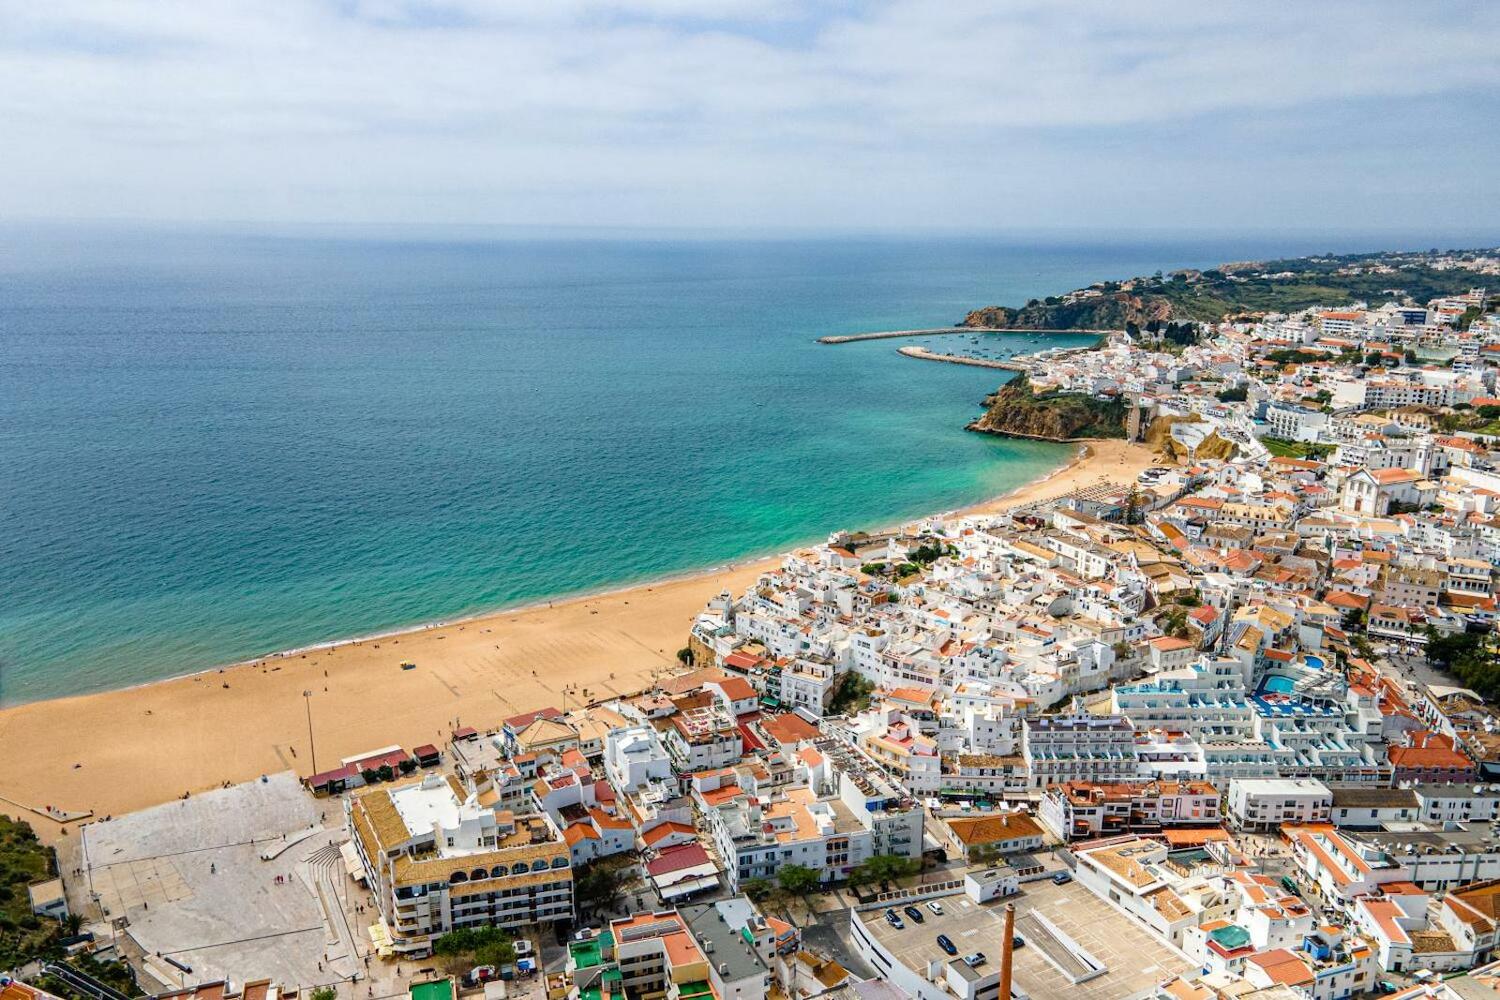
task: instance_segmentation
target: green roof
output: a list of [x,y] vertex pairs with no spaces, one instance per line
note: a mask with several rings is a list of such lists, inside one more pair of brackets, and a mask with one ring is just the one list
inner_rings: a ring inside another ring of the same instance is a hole
[[1250,941],[1250,936],[1247,930],[1237,925],[1229,925],[1210,932],[1209,935],[1214,941],[1227,950],[1234,950],[1247,945]]
[[[602,964],[601,943],[600,938],[596,937],[589,940],[580,942],[576,941],[569,944],[569,950],[576,966],[580,969],[590,968]],[[425,998],[414,998],[412,1000],[425,1000]]]
[[708,996],[711,992],[709,985],[706,981],[693,981],[679,985],[679,995],[682,1000],[689,1000],[689,998]]
[[416,984],[412,984],[409,988],[410,1000],[453,1000],[452,980],[444,979],[436,981]]

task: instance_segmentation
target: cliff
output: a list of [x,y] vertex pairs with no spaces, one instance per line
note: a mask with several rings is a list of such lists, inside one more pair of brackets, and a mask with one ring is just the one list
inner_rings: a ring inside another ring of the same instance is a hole
[[978,432],[1059,441],[1083,438],[1124,438],[1126,405],[1118,400],[1107,401],[1083,394],[1050,393],[1039,395],[1034,393],[1025,375],[1019,375],[985,400],[986,411],[966,428]]
[[1090,330],[1123,329],[1129,322],[1141,327],[1152,320],[1166,322],[1173,315],[1170,301],[1160,296],[1142,296],[1122,292],[1066,301],[1057,300],[1033,301],[1022,307],[989,306],[969,312],[961,325],[978,327],[1049,330],[1082,329]]
[[1493,284],[1493,278],[1478,261],[1490,250],[1432,251],[1337,255],[1226,264],[1207,270],[1187,269],[1118,281],[1104,281],[1060,295],[1033,300],[1020,307],[990,306],[974,310],[965,317],[963,326],[1048,330],[1077,329],[1124,329],[1129,323],[1142,328],[1151,322],[1217,322],[1229,316],[1256,317],[1272,312],[1287,313],[1315,306],[1340,306],[1362,301],[1373,308],[1391,300],[1423,303],[1435,297],[1461,294],[1471,288]]
[[1159,452],[1175,462],[1184,463],[1200,459],[1213,459],[1226,461],[1233,458],[1238,451],[1238,446],[1233,442],[1222,437],[1213,429],[1201,438],[1188,433],[1186,440],[1179,440],[1172,430],[1179,425],[1200,425],[1200,419],[1195,413],[1184,416],[1163,416],[1155,418],[1148,427],[1144,435],[1144,443],[1153,450]]

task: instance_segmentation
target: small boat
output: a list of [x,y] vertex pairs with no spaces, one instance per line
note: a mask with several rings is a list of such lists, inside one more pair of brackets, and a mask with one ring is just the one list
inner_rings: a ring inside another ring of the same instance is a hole
[[413,661],[402,661],[399,667],[403,670],[411,670],[415,669],[416,665]]

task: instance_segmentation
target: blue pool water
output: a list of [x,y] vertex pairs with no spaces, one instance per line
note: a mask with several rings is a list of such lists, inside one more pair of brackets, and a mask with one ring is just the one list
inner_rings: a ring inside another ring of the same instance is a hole
[[1282,676],[1273,676],[1265,679],[1262,685],[1262,692],[1267,693],[1290,694],[1294,689],[1294,681],[1290,678]]

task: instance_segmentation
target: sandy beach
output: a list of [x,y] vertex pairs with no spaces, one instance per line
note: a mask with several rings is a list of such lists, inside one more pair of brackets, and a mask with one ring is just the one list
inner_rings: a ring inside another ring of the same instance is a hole
[[[208,788],[290,768],[304,775],[333,768],[342,757],[395,744],[443,743],[456,724],[491,728],[507,716],[549,705],[564,709],[641,689],[656,675],[677,670],[676,651],[685,645],[690,621],[708,599],[726,588],[738,593],[779,560],[773,557],[678,579],[302,652],[291,653],[140,687],[28,704],[0,711],[0,811],[28,820],[45,840],[65,835],[63,827],[32,810],[91,810],[98,816],[123,813]],[[1041,480],[970,509],[991,511],[1048,498],[1105,479],[1124,482],[1151,463],[1153,455],[1143,447],[1106,440],[1089,446],[1086,454]]]

